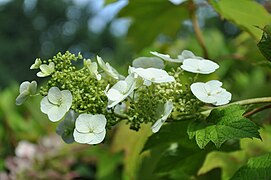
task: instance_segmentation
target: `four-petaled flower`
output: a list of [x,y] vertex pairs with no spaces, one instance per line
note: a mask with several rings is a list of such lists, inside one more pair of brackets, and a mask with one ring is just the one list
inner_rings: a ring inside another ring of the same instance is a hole
[[135,75],[135,78],[140,77],[143,79],[143,84],[150,87],[151,83],[162,83],[173,82],[175,81],[174,77],[169,75],[165,70],[154,68],[149,68],[143,69],[145,68],[139,68],[129,67],[129,73]]
[[34,95],[36,93],[37,87],[37,83],[36,81],[32,81],[31,83],[27,81],[24,82],[20,85],[19,92],[20,93],[16,99],[16,105],[21,105],[30,95]]
[[88,69],[92,77],[93,75],[98,81],[101,80],[101,76],[98,72],[98,66],[96,62],[91,62],[91,60],[90,59],[84,60],[84,64]]
[[205,74],[209,74],[213,72],[220,67],[219,66],[219,65],[212,61],[204,59],[188,58],[189,59],[184,59],[183,64],[182,66],[181,64],[181,68],[186,71],[194,73]]
[[194,83],[190,86],[191,88],[192,93],[201,101],[206,103],[210,103],[217,106],[227,104],[231,99],[231,93],[222,88],[222,84],[220,81],[216,80],[212,80],[205,83],[200,82]]
[[168,117],[172,111],[173,109],[173,103],[170,101],[166,102],[163,106],[163,108],[161,111],[158,107],[158,110],[157,110],[160,115],[158,115],[162,118],[160,118],[155,122],[151,128],[153,133],[155,133],[159,131],[161,127]]
[[50,75],[54,72],[55,68],[55,64],[52,62],[50,62],[49,65],[45,64],[40,65],[39,67],[41,71],[37,73],[37,76],[40,77],[45,77]]
[[41,111],[46,114],[47,114],[49,119],[53,122],[59,121],[69,110],[72,104],[72,95],[70,91],[68,90],[64,90],[60,91],[58,87],[53,87],[49,89],[48,95],[44,97],[41,101]]
[[105,93],[108,98],[108,106],[106,107],[110,108],[115,106],[126,98],[135,90],[136,86],[137,83],[135,77],[134,79],[133,75],[130,75],[126,77],[125,80],[121,80],[119,81],[109,89],[109,84],[107,87],[105,91]]
[[93,144],[97,144],[102,142],[104,140],[106,133],[106,128],[105,130],[106,123],[106,119],[104,115],[100,114],[93,115],[89,114],[80,114],[78,118],[76,119],[74,133],[73,131],[74,140],[79,143]]
[[108,76],[118,80],[119,79],[121,78],[121,75],[111,66],[110,65],[107,61],[106,64],[102,59],[101,57],[97,56],[97,61],[99,65],[103,70]]
[[34,63],[34,64],[31,65],[30,69],[39,69],[39,68],[42,63],[41,59],[40,58],[36,58],[36,59]]

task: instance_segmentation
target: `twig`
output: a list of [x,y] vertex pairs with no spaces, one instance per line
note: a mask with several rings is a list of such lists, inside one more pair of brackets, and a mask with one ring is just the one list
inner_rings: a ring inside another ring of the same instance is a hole
[[244,114],[244,117],[247,117],[252,116],[252,115],[264,110],[267,109],[271,108],[271,104],[267,105],[262,107],[256,108]]
[[204,57],[208,59],[209,57],[208,53],[204,40],[200,27],[198,21],[196,14],[196,6],[193,1],[193,0],[188,1],[191,3],[189,5],[190,15],[193,27],[196,37],[197,40],[202,49],[204,56]]

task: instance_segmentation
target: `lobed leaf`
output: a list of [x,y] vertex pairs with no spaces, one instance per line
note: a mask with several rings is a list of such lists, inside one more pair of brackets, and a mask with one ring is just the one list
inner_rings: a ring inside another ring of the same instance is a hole
[[187,130],[190,139],[195,138],[198,145],[202,150],[211,140],[218,149],[226,141],[231,139],[250,138],[261,138],[258,131],[259,127],[254,123],[242,115],[246,111],[239,105],[232,105],[222,109],[214,109],[207,118],[206,121],[196,120],[190,123]]

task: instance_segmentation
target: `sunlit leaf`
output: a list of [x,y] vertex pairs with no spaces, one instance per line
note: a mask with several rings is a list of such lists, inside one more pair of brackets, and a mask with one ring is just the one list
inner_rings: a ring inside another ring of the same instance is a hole
[[256,26],[263,27],[271,22],[271,15],[258,3],[254,1],[248,0],[239,0],[235,1],[229,0],[209,0],[209,1],[214,8],[221,16],[221,17],[226,19],[232,22],[241,28],[248,32],[255,38],[259,40],[261,36],[261,30],[255,27]]

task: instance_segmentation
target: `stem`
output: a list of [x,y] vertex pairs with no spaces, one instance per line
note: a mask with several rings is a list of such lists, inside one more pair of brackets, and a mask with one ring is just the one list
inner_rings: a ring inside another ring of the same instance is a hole
[[216,108],[222,108],[227,107],[231,105],[237,104],[238,105],[246,105],[253,104],[266,103],[270,103],[271,101],[271,97],[263,97],[261,98],[255,98],[249,99],[238,101],[231,103],[230,103],[226,105],[221,106],[212,108],[212,109],[201,112],[201,114],[205,115],[209,115],[212,110]]
[[196,14],[196,6],[193,1],[193,0],[188,1],[190,2],[190,6],[189,7],[190,11],[190,15],[193,27],[196,37],[197,40],[202,49],[204,56],[204,57],[208,59],[209,56],[208,53],[204,40],[200,27],[198,21]]
[[244,114],[244,117],[247,117],[252,116],[252,115],[264,110],[267,109],[271,108],[271,104],[267,105],[262,107],[256,108]]

